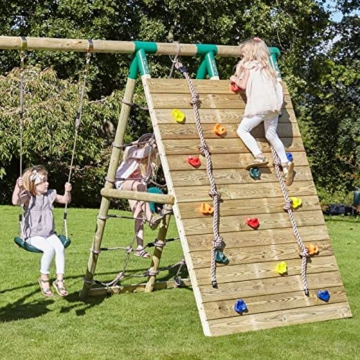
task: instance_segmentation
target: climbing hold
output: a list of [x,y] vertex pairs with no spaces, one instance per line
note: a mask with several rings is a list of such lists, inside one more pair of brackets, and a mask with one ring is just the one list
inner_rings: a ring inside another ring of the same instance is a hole
[[230,85],[231,91],[235,93],[239,93],[241,90],[241,88],[237,85],[235,84],[237,83],[231,82]]
[[297,209],[302,206],[302,200],[299,198],[294,197],[290,197],[291,205],[292,209],[296,210]]
[[319,253],[319,250],[317,246],[312,244],[306,244],[306,247],[308,251],[308,255],[315,255]]
[[325,291],[319,290],[318,293],[318,298],[323,301],[328,302],[330,298],[330,294],[328,290],[323,290]]
[[228,264],[229,262],[228,258],[226,256],[222,251],[216,250],[215,253],[215,262],[218,263]]
[[241,314],[248,311],[248,309],[246,303],[245,304],[244,300],[240,299],[238,300],[237,300],[234,306],[234,310],[238,313]]
[[246,221],[247,225],[248,225],[254,229],[256,230],[260,225],[260,224],[257,218],[248,218]]
[[188,156],[187,162],[191,165],[196,168],[200,166],[201,164],[200,158],[198,157],[196,157]]
[[293,156],[291,152],[287,152],[286,154],[288,161],[292,161],[291,162],[293,161]]
[[226,128],[220,124],[218,123],[214,126],[213,131],[214,133],[219,136],[224,136],[226,133]]
[[261,175],[261,172],[260,168],[254,167],[249,169],[249,173],[252,178],[256,180],[260,179]]
[[202,202],[200,207],[200,211],[205,215],[213,214],[214,210],[213,206],[210,205],[204,202]]
[[284,261],[280,262],[276,265],[276,272],[281,275],[283,275],[287,273],[287,263]]
[[172,115],[174,118],[176,122],[181,123],[185,121],[185,114],[183,112],[178,109],[173,109],[172,111]]

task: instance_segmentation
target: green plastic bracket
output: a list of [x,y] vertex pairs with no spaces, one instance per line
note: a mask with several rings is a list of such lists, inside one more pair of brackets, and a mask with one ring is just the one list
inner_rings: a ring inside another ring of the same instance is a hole
[[275,47],[271,47],[269,48],[270,56],[270,63],[274,70],[278,72],[278,77],[281,78],[280,70],[278,64],[277,59],[280,55],[281,54],[279,49]]
[[142,48],[136,52],[137,64],[138,68],[140,72],[141,76],[146,75],[150,75],[150,72],[146,56],[146,53],[144,49]]
[[135,80],[137,78],[138,70],[138,62],[136,54],[132,59],[129,70],[129,74],[128,77]]
[[219,75],[215,59],[214,52],[210,51],[201,58],[201,62],[198,69],[196,77],[198,79],[205,79],[207,74],[211,78],[220,76]]

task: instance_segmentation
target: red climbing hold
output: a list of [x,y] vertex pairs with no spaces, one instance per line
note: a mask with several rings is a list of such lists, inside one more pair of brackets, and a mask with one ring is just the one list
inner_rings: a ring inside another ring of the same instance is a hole
[[260,225],[260,224],[257,218],[248,218],[246,222],[248,226],[249,225],[252,228],[256,230]]
[[191,165],[196,168],[200,166],[201,164],[200,158],[198,157],[196,157],[188,156],[187,162]]

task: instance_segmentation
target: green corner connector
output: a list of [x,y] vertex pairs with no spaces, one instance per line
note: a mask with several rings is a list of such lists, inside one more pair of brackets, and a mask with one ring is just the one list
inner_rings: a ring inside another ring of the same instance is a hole
[[281,78],[280,70],[278,64],[277,59],[280,55],[281,54],[279,49],[275,47],[271,47],[269,48],[270,56],[270,63],[273,68],[278,72],[278,77]]
[[218,53],[218,49],[216,45],[208,44],[196,44],[197,50],[197,56],[204,56],[211,52],[215,55]]
[[[198,79],[205,79],[207,74],[211,78],[218,77],[219,75],[215,59],[214,53],[215,52],[211,51],[202,56],[200,65],[199,66],[196,77]],[[208,48],[208,46],[204,45],[204,47]]]
[[138,70],[138,62],[137,57],[135,54],[133,57],[130,65],[128,78],[135,80],[137,78]]
[[143,50],[148,54],[156,54],[158,49],[157,47],[157,43],[155,42],[150,42],[134,41],[135,46],[135,50],[136,54],[139,50]]
[[150,72],[146,56],[146,53],[144,49],[142,48],[136,52],[137,64],[138,68],[140,72],[141,76],[146,75],[150,75]]

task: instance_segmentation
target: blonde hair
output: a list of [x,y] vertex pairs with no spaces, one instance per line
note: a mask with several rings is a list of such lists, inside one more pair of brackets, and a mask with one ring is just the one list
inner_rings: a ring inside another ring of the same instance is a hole
[[262,71],[273,80],[275,81],[277,77],[277,73],[271,66],[269,62],[270,53],[267,46],[265,42],[259,38],[255,37],[244,42],[240,45],[241,56],[242,58],[236,66],[235,75],[238,76],[243,72],[245,68],[245,64],[252,61],[257,61],[259,64]]
[[143,149],[150,146],[150,153],[146,156],[140,159],[137,159],[142,177],[145,178],[149,176],[155,178],[160,165],[160,160],[157,148],[158,147],[154,146],[155,142],[151,143],[154,138],[153,134],[144,134],[132,145],[125,148],[123,155],[123,161],[127,162],[132,155],[134,150],[138,150]]
[[35,178],[33,178],[33,175],[36,174],[43,177],[43,178],[47,178],[48,174],[47,170],[43,167],[39,165],[27,168],[23,173],[22,177],[25,190],[27,190],[32,196],[36,196],[37,194],[36,189]]

